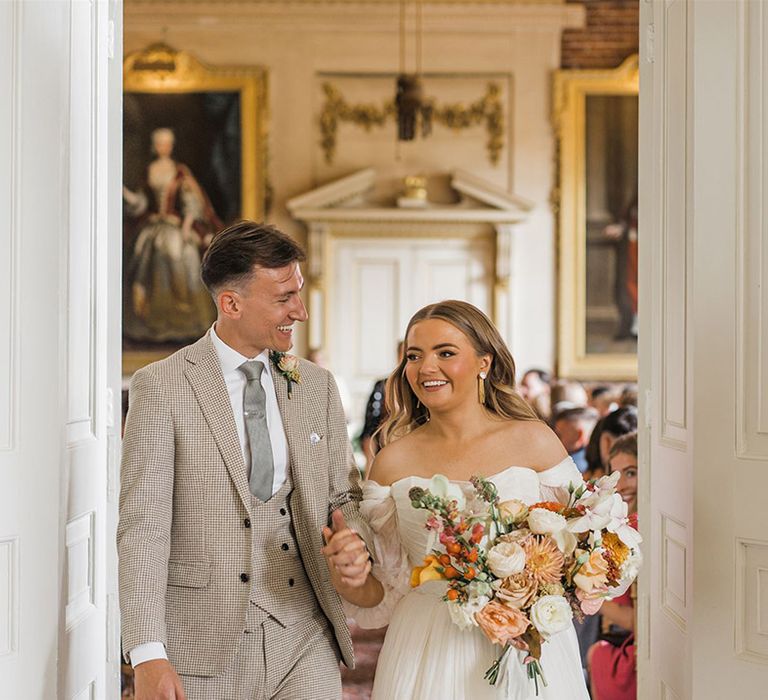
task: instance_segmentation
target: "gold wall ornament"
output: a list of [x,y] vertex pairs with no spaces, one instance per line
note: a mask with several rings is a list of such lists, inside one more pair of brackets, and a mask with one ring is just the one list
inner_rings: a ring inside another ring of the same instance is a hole
[[[461,103],[439,105],[433,100],[428,100],[428,110],[431,121],[456,131],[479,125],[484,125],[487,136],[486,148],[489,160],[493,165],[497,165],[504,145],[504,118],[500,87],[497,83],[488,82],[484,96],[468,105]],[[327,164],[332,164],[336,153],[338,127],[339,123],[351,123],[368,131],[375,127],[383,127],[388,121],[397,119],[397,110],[394,98],[378,104],[370,103],[349,104],[336,86],[327,81],[321,86],[326,97],[320,114],[321,144]]]
[[[609,249],[614,243],[600,231],[607,229],[590,211],[597,200],[605,206],[608,202],[607,192],[597,196],[601,189],[607,190],[611,180],[629,183],[638,175],[629,171],[629,159],[624,159],[625,153],[617,144],[637,143],[637,133],[630,139],[618,124],[612,123],[607,111],[595,110],[602,102],[589,102],[594,98],[637,100],[639,89],[639,58],[635,54],[614,70],[559,70],[554,75],[552,120],[556,136],[556,180],[551,195],[551,202],[558,221],[558,352],[557,371],[560,376],[579,379],[606,380],[632,380],[637,378],[637,350],[630,350],[631,343],[612,338],[614,327],[598,343],[588,321],[588,289],[605,288],[607,298],[610,275],[618,273],[619,249],[616,245],[616,265],[597,268],[590,262],[591,251],[601,248]],[[611,313],[602,320],[607,327],[615,323],[613,303],[594,310]],[[604,141],[591,143],[588,134],[594,137],[596,130]],[[601,163],[606,171],[596,173],[594,163]],[[602,116],[603,121],[595,124],[590,121],[590,117]]]

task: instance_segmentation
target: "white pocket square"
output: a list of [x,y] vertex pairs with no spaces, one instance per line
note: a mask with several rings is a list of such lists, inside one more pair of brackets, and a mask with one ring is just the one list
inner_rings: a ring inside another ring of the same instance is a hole
[[312,432],[310,435],[310,442],[313,446],[314,445],[318,444],[323,438],[323,436],[316,434],[318,433]]

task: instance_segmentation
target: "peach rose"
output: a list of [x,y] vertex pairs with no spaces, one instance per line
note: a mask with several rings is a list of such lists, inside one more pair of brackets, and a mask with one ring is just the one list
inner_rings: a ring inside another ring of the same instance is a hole
[[493,586],[496,590],[496,597],[503,601],[506,605],[518,608],[526,607],[536,595],[537,591],[537,580],[527,572],[522,572],[513,575],[501,580],[494,582]]
[[518,609],[504,605],[495,601],[491,601],[481,610],[475,614],[475,619],[480,627],[491,642],[502,646],[521,636],[527,629],[530,623],[527,617]]
[[[586,561],[581,566],[573,579],[575,585],[587,594],[591,593],[595,588],[600,589],[605,587],[607,583],[608,564],[600,551],[594,550]],[[576,556],[578,557],[587,553],[577,549]]]
[[499,503],[498,508],[500,514],[503,519],[513,522],[520,522],[526,518],[529,512],[526,504],[518,499],[512,499]]

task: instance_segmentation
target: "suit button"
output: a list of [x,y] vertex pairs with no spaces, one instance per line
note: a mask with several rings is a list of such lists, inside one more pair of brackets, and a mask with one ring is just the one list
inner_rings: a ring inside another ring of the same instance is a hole
[[245,528],[250,528],[251,526],[251,521],[249,518],[245,518],[243,522]]
[[287,551],[289,550],[289,546],[287,543],[283,543],[281,546],[281,547],[283,551]]
[[290,587],[293,587],[295,582],[292,578],[288,580],[288,583]]
[[240,579],[243,583],[247,583],[249,581],[249,577],[247,573],[241,573],[240,575]]
[[288,513],[287,512],[285,508],[280,508],[280,514],[284,516]]

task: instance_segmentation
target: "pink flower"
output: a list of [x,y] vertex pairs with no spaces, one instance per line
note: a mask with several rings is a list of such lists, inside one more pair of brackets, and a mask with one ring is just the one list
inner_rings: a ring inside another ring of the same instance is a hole
[[604,601],[604,597],[598,597],[585,593],[580,589],[576,589],[576,596],[580,602],[580,608],[585,615],[594,615],[599,611]]

